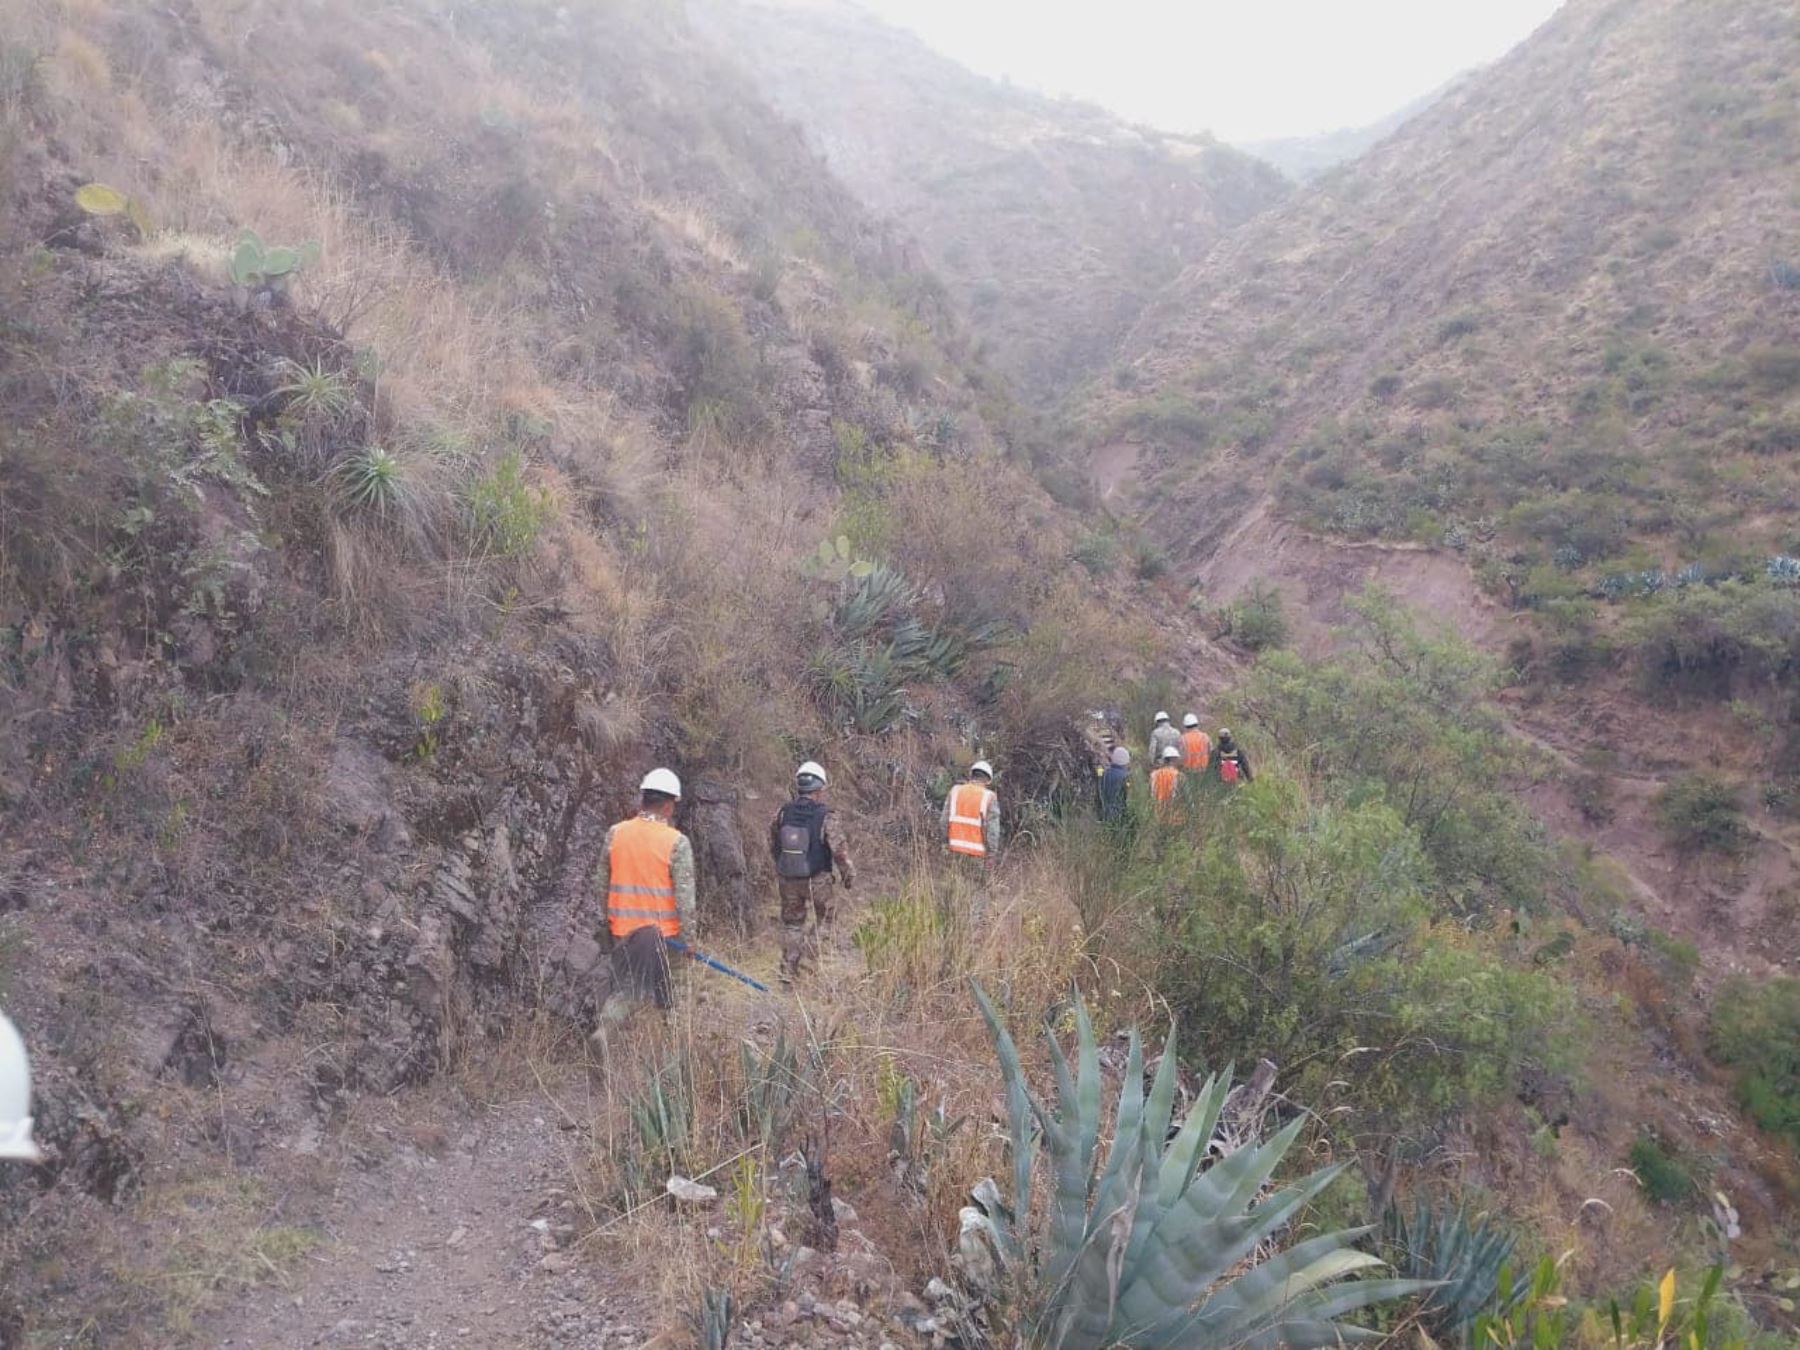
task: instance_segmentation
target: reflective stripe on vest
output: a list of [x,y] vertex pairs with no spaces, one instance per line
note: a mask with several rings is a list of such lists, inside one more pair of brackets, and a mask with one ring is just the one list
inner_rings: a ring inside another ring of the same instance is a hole
[[955,787],[951,793],[948,832],[948,847],[951,851],[975,857],[986,857],[985,822],[996,795],[978,783],[968,782]]
[[642,926],[656,926],[666,938],[680,935],[680,920],[671,862],[679,833],[670,825],[646,816],[619,823],[614,829],[609,856],[608,925],[614,938],[623,939]]
[[1211,749],[1210,737],[1196,728],[1183,733],[1182,741],[1184,756],[1183,767],[1190,771],[1199,771],[1205,768],[1210,757]]

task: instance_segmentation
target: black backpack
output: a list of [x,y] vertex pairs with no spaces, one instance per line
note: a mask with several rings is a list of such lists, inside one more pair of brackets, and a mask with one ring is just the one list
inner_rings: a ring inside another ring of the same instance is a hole
[[778,817],[779,847],[776,858],[777,876],[788,879],[810,878],[829,872],[833,864],[832,854],[824,838],[824,823],[828,810],[821,802],[803,798],[784,805]]

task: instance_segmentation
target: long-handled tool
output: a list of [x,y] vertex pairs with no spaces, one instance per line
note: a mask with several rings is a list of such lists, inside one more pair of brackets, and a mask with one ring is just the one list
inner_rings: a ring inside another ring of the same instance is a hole
[[712,969],[736,979],[760,992],[769,993],[769,988],[755,979],[727,965],[692,948],[680,939],[671,938],[665,940],[665,945],[670,949],[687,956],[691,959]]

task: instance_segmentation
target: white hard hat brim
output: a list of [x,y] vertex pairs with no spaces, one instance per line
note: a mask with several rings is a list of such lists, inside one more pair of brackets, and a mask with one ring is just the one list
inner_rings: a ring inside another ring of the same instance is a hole
[[15,1123],[10,1138],[0,1137],[0,1161],[41,1162],[44,1156],[32,1139],[32,1119],[27,1117]]

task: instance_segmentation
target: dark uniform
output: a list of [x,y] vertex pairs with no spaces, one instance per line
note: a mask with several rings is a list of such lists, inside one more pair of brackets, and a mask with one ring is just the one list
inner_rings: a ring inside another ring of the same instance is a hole
[[[855,870],[837,813],[812,796],[798,795],[779,810],[770,827],[770,850],[777,867],[783,941],[782,974],[785,980],[796,976],[807,953],[806,927],[810,913],[821,924],[829,924],[834,914],[833,872],[847,889],[853,885]],[[796,831],[805,830],[803,853],[792,846],[800,841]],[[805,875],[785,875],[792,871],[804,871]],[[784,832],[790,836],[784,847]]]

